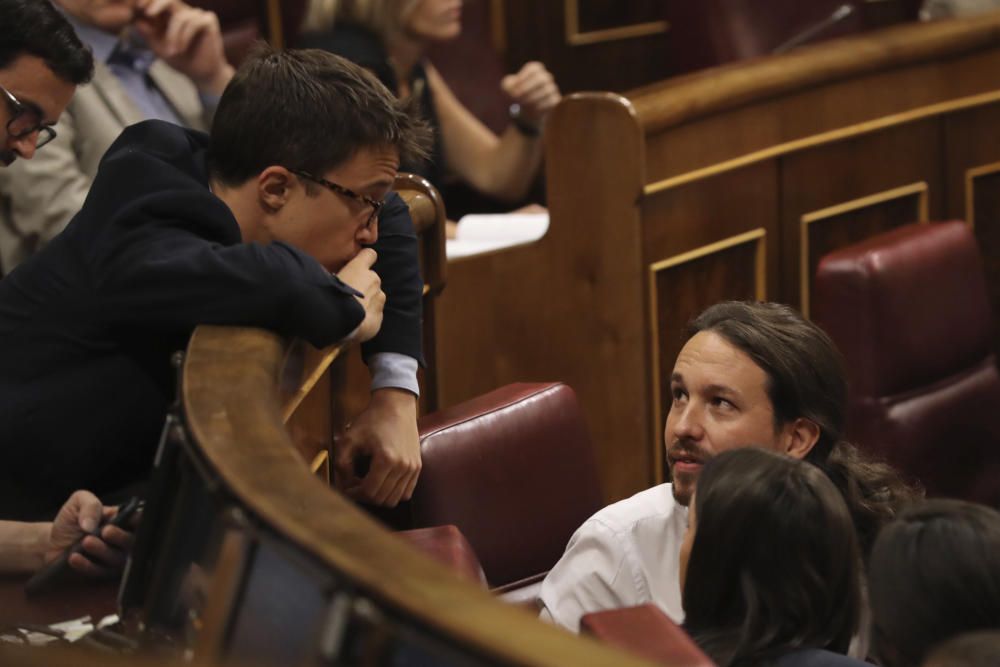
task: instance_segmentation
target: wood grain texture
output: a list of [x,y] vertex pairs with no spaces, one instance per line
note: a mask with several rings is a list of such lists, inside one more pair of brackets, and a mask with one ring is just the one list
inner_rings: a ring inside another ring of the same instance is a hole
[[[891,29],[670,80],[620,96],[604,92],[568,95],[552,115],[545,136],[551,223],[547,236],[533,245],[452,263],[452,282],[442,304],[440,328],[442,400],[445,406],[514,380],[564,380],[578,392],[594,438],[608,501],[622,497],[656,482],[660,429],[649,424],[662,407],[651,367],[671,368],[685,314],[717,300],[756,293],[743,257],[731,269],[701,267],[702,279],[678,276],[677,284],[659,285],[673,316],[650,313],[649,265],[758,228],[765,229],[767,297],[797,306],[820,253],[917,219],[960,219],[965,216],[967,170],[1000,161],[1000,78],[1000,13],[972,19]],[[924,194],[841,213],[828,223],[816,222],[810,246],[803,249],[802,216],[916,184],[925,184]],[[1000,237],[982,230],[984,257],[1000,256]],[[991,212],[990,188],[981,188],[973,205]]]

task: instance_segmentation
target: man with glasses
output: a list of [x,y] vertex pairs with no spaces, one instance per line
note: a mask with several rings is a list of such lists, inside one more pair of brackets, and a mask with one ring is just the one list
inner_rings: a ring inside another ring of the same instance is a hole
[[2,0],[0,6],[0,118],[4,133],[0,154],[0,164],[6,168],[18,158],[31,159],[36,151],[55,137],[54,125],[72,97],[77,86],[87,82],[93,71],[92,57],[63,17],[45,0]]
[[0,192],[5,192],[10,204],[6,212],[0,212],[8,224],[0,229],[0,267],[6,274],[58,234],[83,204],[103,154],[126,126],[149,119],[159,119],[207,132],[219,97],[234,72],[224,55],[219,22],[215,14],[177,0],[53,0],[84,42],[93,52],[95,60],[93,81],[76,93],[56,127],[59,136],[35,162],[20,164],[0,176]]
[[[170,357],[200,324],[257,326],[323,346],[348,338],[359,340],[374,377],[371,403],[337,446],[338,483],[350,495],[388,506],[411,496],[421,467],[416,421],[416,365],[421,356],[420,309],[423,285],[417,261],[417,239],[404,202],[391,191],[401,158],[412,160],[426,154],[429,130],[369,73],[341,58],[319,51],[273,51],[263,48],[244,62],[220,100],[210,136],[161,121],[147,121],[127,128],[105,155],[84,206],[61,235],[0,282],[0,481],[0,517],[19,517],[56,507],[71,489],[86,488],[105,495],[142,479],[149,473],[160,427],[175,390]],[[363,479],[355,478],[353,462],[366,455],[372,462]],[[393,385],[381,377],[412,377],[412,384]]]

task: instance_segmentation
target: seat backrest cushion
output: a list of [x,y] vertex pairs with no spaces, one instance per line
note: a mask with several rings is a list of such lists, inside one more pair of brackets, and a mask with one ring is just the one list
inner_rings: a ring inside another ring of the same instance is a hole
[[491,586],[496,587],[548,571],[558,560],[574,530],[603,504],[592,446],[575,394],[567,385],[554,383],[511,385],[420,419],[423,470],[409,507],[411,527],[450,524],[458,526],[474,548]]

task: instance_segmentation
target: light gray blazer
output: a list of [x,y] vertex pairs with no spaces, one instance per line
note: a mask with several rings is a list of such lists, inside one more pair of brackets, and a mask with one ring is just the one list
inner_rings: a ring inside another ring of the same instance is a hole
[[[5,274],[57,235],[81,207],[96,173],[100,159],[124,128],[146,119],[127,95],[118,80],[105,64],[97,62],[92,82],[79,88],[56,126],[57,138],[37,152],[32,160],[19,159],[7,169],[0,168],[0,268]],[[155,61],[149,72],[150,77],[189,127],[207,131],[213,109],[204,109],[195,85],[188,78],[160,61]]]

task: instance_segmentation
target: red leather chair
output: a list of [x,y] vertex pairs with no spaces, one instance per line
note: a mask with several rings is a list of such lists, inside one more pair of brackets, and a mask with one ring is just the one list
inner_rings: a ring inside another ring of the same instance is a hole
[[908,225],[827,255],[819,264],[815,285],[814,320],[830,334],[846,359],[850,382],[849,437],[923,483],[930,495],[959,497],[994,504],[1000,499],[1000,379],[992,346],[992,320],[980,253],[971,231],[962,221],[928,225]]
[[472,547],[459,529],[453,524],[400,531],[396,534],[414,548],[447,567],[458,576],[478,585],[485,587],[487,584],[485,575]]
[[675,667],[711,667],[715,664],[708,658],[682,628],[675,623],[653,604],[648,604],[585,614],[581,619],[582,632],[589,634],[606,643],[634,653],[655,663]]
[[397,527],[412,528],[450,524],[457,526],[470,542],[492,588],[514,602],[533,599],[537,585],[562,554],[571,534],[603,504],[592,446],[574,391],[562,383],[509,385],[472,400],[423,417],[419,422],[423,462],[421,476],[412,499],[393,520]]

